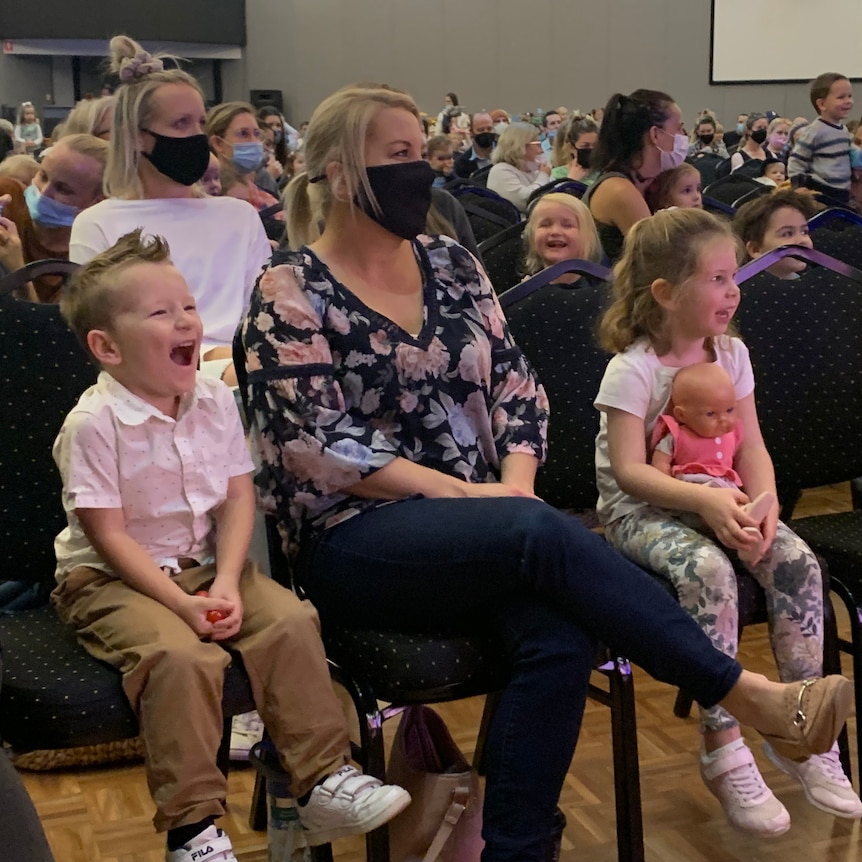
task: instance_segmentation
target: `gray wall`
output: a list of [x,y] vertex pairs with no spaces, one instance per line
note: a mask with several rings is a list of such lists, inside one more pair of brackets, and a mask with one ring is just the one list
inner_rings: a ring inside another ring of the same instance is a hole
[[[712,108],[727,125],[741,110],[770,109],[791,117],[812,114],[804,85],[709,86],[710,2],[704,0],[405,0],[246,0],[248,41],[245,60],[223,62],[225,98],[247,98],[249,89],[282,89],[286,114],[294,124],[308,118],[321,99],[343,84],[362,79],[381,80],[411,91],[422,109],[434,115],[442,108],[443,93],[454,89],[467,109],[503,107],[511,112],[563,105],[584,110],[604,104],[614,91],[629,92],[640,85],[668,91],[679,102],[689,122],[702,107]],[[52,75],[51,58],[0,55],[0,102],[12,105],[29,98],[40,108],[46,94],[62,88],[62,67]],[[203,82],[210,93],[211,78]]]
[[726,124],[740,111],[770,109],[787,116],[812,115],[805,84],[709,86],[710,2],[704,0],[416,0],[247,0],[248,45],[246,61],[224,78],[231,97],[247,97],[247,89],[283,89],[287,116],[294,123],[308,118],[316,104],[337,87],[358,79],[382,80],[411,91],[423,111],[438,113],[445,91],[454,90],[468,109],[501,107],[513,112],[562,105],[586,110],[604,104],[614,91],[629,92],[640,85],[668,91],[680,104],[688,121],[704,106],[713,109]]

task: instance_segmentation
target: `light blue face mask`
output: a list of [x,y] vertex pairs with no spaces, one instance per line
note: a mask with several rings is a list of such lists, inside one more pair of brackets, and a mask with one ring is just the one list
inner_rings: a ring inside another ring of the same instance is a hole
[[262,166],[264,158],[264,148],[262,142],[258,141],[254,142],[233,144],[233,153],[231,160],[235,167],[241,171],[251,171],[256,170]]
[[50,197],[43,195],[35,185],[32,184],[25,189],[25,198],[32,220],[45,226],[54,227],[70,227],[81,208],[57,201]]

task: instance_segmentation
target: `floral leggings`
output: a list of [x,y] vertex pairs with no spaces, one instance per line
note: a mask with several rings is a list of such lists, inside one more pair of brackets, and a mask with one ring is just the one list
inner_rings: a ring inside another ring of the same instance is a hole
[[[676,589],[681,606],[693,617],[717,649],[732,657],[736,657],[738,642],[738,607],[737,584],[729,551],[688,523],[689,515],[645,506],[607,525],[605,535],[614,547],[634,562],[667,578]],[[771,643],[781,680],[787,682],[822,675],[823,638],[823,598],[821,570],[816,558],[806,544],[784,524],[779,521],[775,540],[763,559],[754,567],[746,566],[766,593]],[[701,710],[702,727],[717,732],[734,727],[738,723],[725,709],[716,706]]]

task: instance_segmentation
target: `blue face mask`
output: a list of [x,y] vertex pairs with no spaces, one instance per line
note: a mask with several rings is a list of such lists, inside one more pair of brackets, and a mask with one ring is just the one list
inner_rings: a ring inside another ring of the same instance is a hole
[[45,226],[54,227],[70,227],[81,208],[57,201],[42,194],[36,186],[32,184],[25,189],[25,198],[32,220]]
[[744,131],[744,124],[742,123],[738,123],[736,127],[736,130],[737,134],[742,135]]
[[263,144],[259,141],[254,142],[235,144],[233,146],[233,154],[230,160],[240,171],[250,171],[257,170],[263,164],[264,154],[264,149]]

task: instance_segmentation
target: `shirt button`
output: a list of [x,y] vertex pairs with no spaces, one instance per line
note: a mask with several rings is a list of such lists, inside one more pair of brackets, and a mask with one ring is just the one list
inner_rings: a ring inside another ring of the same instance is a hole
[[719,451],[716,454],[717,459],[722,460],[723,458],[723,453]]
[[720,444],[721,442],[721,438],[722,437],[718,436],[714,438],[714,442],[717,444]]

